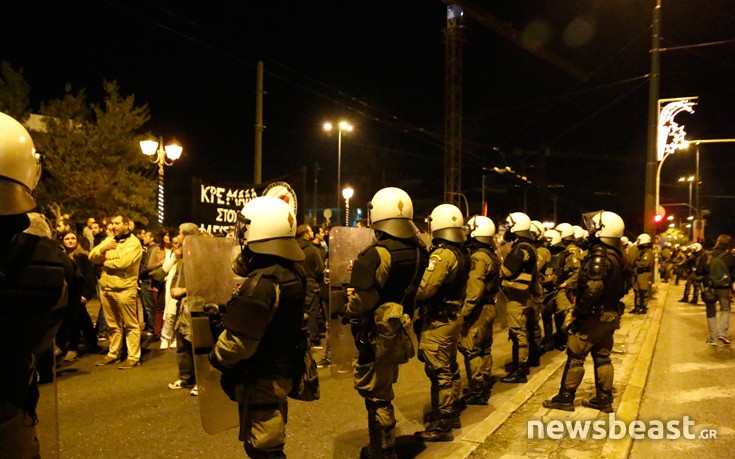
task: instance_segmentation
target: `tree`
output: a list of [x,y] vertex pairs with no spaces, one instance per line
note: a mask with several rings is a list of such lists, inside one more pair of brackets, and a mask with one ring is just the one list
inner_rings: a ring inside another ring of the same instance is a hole
[[155,167],[139,152],[137,132],[150,118],[147,104],[136,106],[134,95],[120,96],[117,82],[104,81],[103,86],[105,95],[102,105],[89,104],[84,88],[74,93],[68,84],[63,98],[43,103],[40,110],[46,131],[32,134],[37,148],[44,156],[44,171],[39,190],[36,195],[40,209],[56,214],[68,213],[77,221],[91,216],[110,215],[120,212],[147,226],[155,211]]
[[0,64],[0,112],[5,113],[22,122],[26,120],[30,114],[29,105],[29,98],[30,88],[23,76],[23,69],[17,71],[13,69],[10,63],[3,61]]

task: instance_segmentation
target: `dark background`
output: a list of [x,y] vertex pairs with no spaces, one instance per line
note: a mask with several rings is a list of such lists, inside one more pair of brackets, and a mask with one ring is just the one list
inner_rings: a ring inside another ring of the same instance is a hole
[[[192,175],[211,181],[251,183],[253,178],[255,66],[258,59],[265,61],[263,179],[267,181],[306,165],[311,182],[318,161],[318,207],[336,206],[336,135],[326,135],[320,127],[325,120],[349,119],[356,130],[343,138],[343,181],[356,189],[353,206],[363,206],[382,185],[403,186],[414,198],[417,216],[425,216],[442,200],[443,183],[444,51],[445,6],[437,0],[209,2],[83,0],[47,2],[6,2],[0,9],[0,58],[24,69],[35,109],[43,99],[62,97],[65,83],[87,88],[91,100],[100,100],[102,79],[118,80],[123,94],[135,94],[137,102],[149,104],[152,118],[147,129],[165,139],[176,137],[184,145],[183,157],[167,170],[167,220],[174,223],[190,217]],[[650,37],[652,0],[520,0],[493,2],[476,0],[476,5],[525,35],[535,37],[590,76],[583,82],[466,17],[464,51],[463,190],[469,199],[471,213],[480,212],[481,167],[510,166],[532,182],[525,192],[528,213],[535,219],[552,218],[556,196],[558,221],[579,222],[579,212],[603,208],[617,211],[625,218],[631,237],[642,230]],[[735,67],[735,1],[663,0],[663,47],[727,40],[721,45],[662,53],[661,97],[700,96],[696,114],[679,116],[691,139],[735,137],[732,81]],[[735,144],[702,146],[701,162],[701,207],[712,210],[708,232],[729,231],[735,221],[730,210]],[[494,219],[523,208],[524,192],[519,181],[488,173],[489,215]],[[661,203],[687,202],[687,187],[676,182],[677,177],[694,171],[694,154],[682,152],[668,158],[662,170]],[[313,207],[313,183],[299,202]]]

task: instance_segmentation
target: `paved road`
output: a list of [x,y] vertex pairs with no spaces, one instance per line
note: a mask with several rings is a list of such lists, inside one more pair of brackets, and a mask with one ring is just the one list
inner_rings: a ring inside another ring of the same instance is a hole
[[671,288],[664,313],[660,335],[653,360],[648,384],[645,391],[640,410],[640,420],[656,419],[665,420],[681,419],[686,414],[696,421],[694,430],[698,436],[703,429],[716,429],[718,438],[710,440],[636,440],[633,446],[631,458],[664,457],[668,459],[691,458],[716,458],[735,457],[735,349],[731,346],[712,347],[706,344],[707,330],[704,304],[693,305],[676,301],[683,296],[683,285]]
[[[100,356],[86,356],[70,365],[60,365],[58,384],[61,458],[113,457],[242,457],[242,447],[235,429],[211,436],[203,432],[198,417],[198,398],[189,396],[187,391],[167,389],[167,384],[177,378],[175,350],[148,349],[144,354],[142,367],[126,371],[118,370],[116,366],[96,367],[92,363]],[[360,448],[367,443],[366,415],[363,401],[353,389],[351,379],[335,380],[326,369],[320,369],[322,396],[320,401],[309,403],[290,401],[286,451],[290,458],[333,458],[358,457]],[[429,383],[421,363],[414,359],[402,367],[396,390],[397,433],[401,449],[410,457],[445,458],[456,447],[456,443],[431,444],[426,449],[409,441],[414,431],[423,430],[422,418],[429,407]],[[457,440],[523,389],[523,385],[497,384],[489,407],[469,407],[462,415],[464,427],[456,432]],[[503,376],[502,365],[509,359],[510,349],[506,331],[497,330],[493,352],[495,359],[495,374]],[[543,357],[545,364],[558,352]],[[229,409],[236,410],[233,403]]]
[[[92,364],[99,356],[87,356],[70,365],[61,367],[58,384],[61,458],[112,457],[244,457],[235,429],[212,435],[205,434],[198,419],[198,399],[183,391],[170,391],[166,384],[176,379],[175,351],[149,348],[144,355],[144,365],[131,371],[120,371],[114,366],[99,368]],[[617,334],[613,358],[616,366],[616,409],[619,415],[624,411],[621,402],[627,396],[636,412],[640,404],[629,384],[642,367],[646,371],[652,351],[644,352],[647,337],[654,337],[662,325],[639,419],[672,419],[688,413],[696,419],[698,428],[717,428],[719,437],[717,441],[635,441],[630,457],[735,457],[735,411],[731,410],[735,355],[730,347],[712,348],[704,344],[706,326],[703,307],[677,303],[682,287],[664,286],[647,316],[625,315]],[[489,407],[470,407],[462,415],[463,428],[455,432],[455,442],[419,446],[411,441],[411,433],[422,429],[422,417],[429,407],[429,383],[419,362],[415,359],[402,367],[396,390],[397,440],[404,457],[434,458],[465,457],[474,450],[473,457],[599,457],[607,445],[605,441],[553,440],[526,440],[527,419],[597,419],[602,414],[579,406],[575,414],[543,409],[540,402],[557,392],[564,355],[554,351],[542,357],[542,366],[532,370],[532,380],[526,385],[496,384]],[[290,458],[335,458],[358,457],[360,447],[367,443],[366,418],[363,402],[354,391],[350,379],[335,380],[326,369],[321,369],[322,400],[310,403],[290,401],[286,452]],[[504,374],[502,366],[509,358],[508,334],[498,329],[493,350],[496,376]],[[588,362],[587,375],[579,393],[578,401],[593,393],[592,368]]]

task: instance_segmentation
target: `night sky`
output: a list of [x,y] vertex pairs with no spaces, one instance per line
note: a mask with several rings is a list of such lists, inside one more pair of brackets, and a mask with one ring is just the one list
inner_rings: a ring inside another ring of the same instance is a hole
[[[343,140],[343,180],[356,188],[355,202],[362,207],[381,186],[400,186],[413,195],[418,215],[427,215],[443,198],[444,47],[445,7],[439,0],[209,2],[83,0],[44,2],[6,2],[0,9],[0,59],[22,68],[30,85],[33,109],[43,100],[60,97],[68,81],[75,89],[86,88],[92,100],[100,100],[102,79],[117,80],[123,94],[134,94],[138,102],[149,104],[152,118],[146,129],[167,139],[175,136],[185,146],[182,158],[168,170],[167,206],[176,218],[187,219],[191,177],[246,184],[252,182],[255,68],[258,59],[265,62],[264,139],[263,178],[267,180],[306,166],[309,180],[305,205],[312,206],[314,163],[319,162],[319,207],[335,205],[337,140],[320,129],[325,120],[349,119],[356,129]],[[510,166],[529,177],[533,185],[525,194],[531,218],[550,219],[556,196],[558,221],[579,222],[579,212],[602,208],[618,211],[626,220],[631,237],[641,230],[643,201],[651,13],[654,0],[519,0],[496,2],[474,0],[476,5],[521,33],[542,40],[549,49],[589,76],[584,82],[466,17],[464,62],[463,187],[473,213],[480,211],[481,167]],[[700,96],[695,115],[679,115],[692,139],[734,138],[735,0],[663,0],[663,47],[722,41],[720,45],[662,52],[661,97]],[[731,176],[735,162],[735,144],[701,147],[702,207],[712,210],[711,231],[733,231]],[[675,179],[694,170],[694,155],[685,153],[668,158],[662,170],[661,203],[686,202],[688,189]],[[491,217],[522,209],[524,193],[514,180],[487,175]]]

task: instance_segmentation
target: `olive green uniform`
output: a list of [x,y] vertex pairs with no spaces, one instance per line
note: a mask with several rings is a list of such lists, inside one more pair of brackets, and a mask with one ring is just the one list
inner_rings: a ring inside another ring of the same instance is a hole
[[619,328],[620,312],[620,300],[624,293],[623,272],[624,262],[621,253],[614,247],[597,242],[590,250],[580,269],[573,318],[569,326],[569,336],[567,344],[567,361],[563,374],[559,393],[550,400],[544,402],[545,407],[573,411],[575,394],[584,376],[584,362],[588,353],[592,354],[595,372],[596,396],[584,405],[607,412],[612,412],[612,397],[614,370],[610,356],[612,351],[614,331]]
[[509,329],[509,337],[513,342],[515,360],[517,354],[517,366],[513,372],[501,380],[505,382],[525,382],[528,365],[528,314],[532,313],[531,300],[536,282],[537,273],[536,250],[531,241],[525,238],[519,238],[514,243],[509,254],[505,258],[501,271],[501,287],[508,300],[507,308]]
[[223,372],[222,387],[230,398],[238,403],[240,418],[240,428],[239,439],[244,442],[246,453],[252,458],[285,457],[283,450],[286,438],[285,427],[287,420],[287,395],[291,392],[299,358],[303,361],[303,353],[297,352],[300,342],[307,338],[303,331],[306,279],[302,269],[297,265],[283,261],[274,264],[274,258],[264,257],[257,260],[236,294],[228,304],[224,325],[225,329],[219,337],[209,358],[215,367]]
[[350,284],[355,290],[349,298],[346,308],[347,314],[354,319],[355,324],[353,328],[359,353],[354,365],[355,369],[354,387],[365,400],[368,416],[369,445],[363,452],[361,457],[382,458],[395,457],[394,448],[396,421],[392,401],[395,397],[393,386],[397,381],[399,365],[408,361],[415,354],[410,336],[412,330],[411,319],[418,280],[427,263],[426,250],[416,240],[395,239],[383,233],[377,242],[362,252],[354,262]]
[[647,309],[647,302],[652,289],[654,264],[654,255],[650,245],[646,244],[639,247],[638,253],[634,263],[634,278],[633,287],[635,295],[635,306],[632,313],[645,313]]
[[464,357],[465,366],[469,387],[468,403],[475,404],[486,404],[492,384],[491,374],[493,363],[491,349],[493,341],[493,326],[496,314],[495,303],[495,296],[499,287],[499,279],[500,261],[496,254],[488,247],[471,245],[471,267],[468,278],[465,298],[461,313],[464,323],[459,348]]
[[426,306],[423,311],[423,324],[419,346],[419,355],[425,364],[425,371],[431,382],[432,418],[446,421],[456,416],[454,408],[461,395],[461,384],[457,353],[459,339],[463,324],[461,312],[469,268],[469,257],[465,251],[457,246],[451,248],[449,243],[441,241],[430,255],[429,264],[423,274],[416,300],[425,302]]

